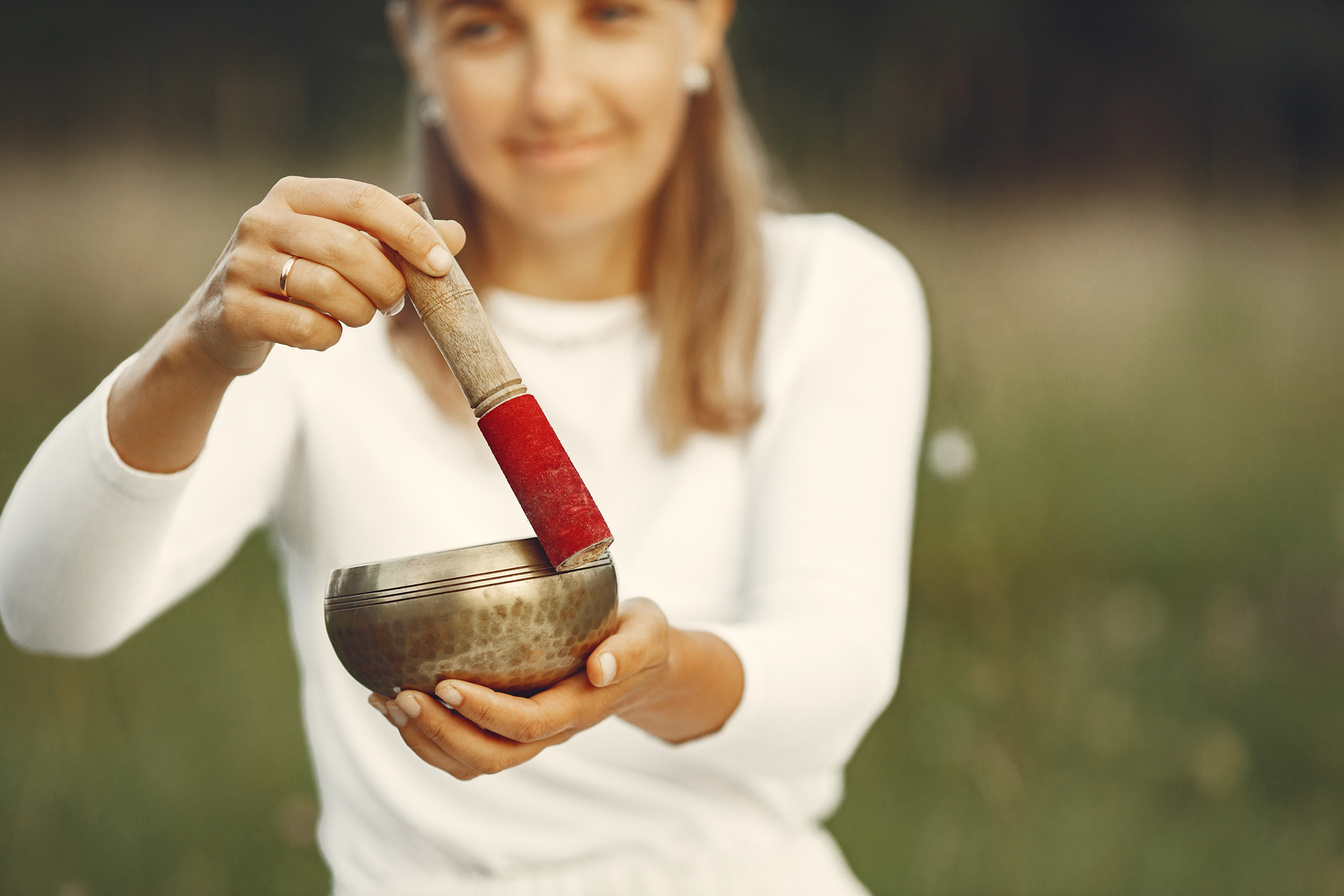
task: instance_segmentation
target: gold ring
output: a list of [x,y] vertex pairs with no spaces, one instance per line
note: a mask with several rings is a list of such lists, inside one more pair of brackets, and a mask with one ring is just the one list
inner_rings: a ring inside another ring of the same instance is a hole
[[287,290],[289,278],[293,267],[298,258],[297,256],[290,256],[285,263],[280,274],[280,293],[287,301],[290,297]]

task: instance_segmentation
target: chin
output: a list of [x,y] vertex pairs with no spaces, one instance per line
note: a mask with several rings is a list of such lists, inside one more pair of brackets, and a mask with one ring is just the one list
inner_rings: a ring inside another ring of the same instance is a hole
[[516,218],[541,232],[557,236],[573,236],[613,226],[626,224],[643,207],[643,203],[630,203],[628,193],[614,196],[610,184],[604,184],[599,191],[581,183],[551,184],[546,188],[532,192],[526,201],[515,204]]
[[552,238],[567,239],[584,236],[616,226],[623,226],[629,219],[628,215],[616,215],[586,210],[569,210],[555,209],[533,217],[530,222],[535,231]]

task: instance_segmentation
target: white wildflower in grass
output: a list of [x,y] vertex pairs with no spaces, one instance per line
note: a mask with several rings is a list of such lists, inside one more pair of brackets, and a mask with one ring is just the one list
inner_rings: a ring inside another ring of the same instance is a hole
[[941,479],[951,481],[965,479],[974,469],[977,458],[975,446],[968,433],[958,427],[944,427],[934,432],[930,437],[927,444],[927,463],[933,474]]

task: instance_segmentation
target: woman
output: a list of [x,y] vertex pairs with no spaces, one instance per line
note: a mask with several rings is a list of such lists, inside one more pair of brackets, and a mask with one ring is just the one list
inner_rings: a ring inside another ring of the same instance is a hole
[[723,42],[732,0],[430,0],[391,8],[394,33],[421,98],[429,202],[467,225],[472,247],[461,258],[513,359],[542,403],[612,527],[624,595],[620,625],[579,674],[528,700],[461,682],[369,702],[337,662],[323,631],[321,597],[330,568],[528,535],[526,523],[473,427],[461,425],[462,400],[415,317],[399,310],[405,287],[383,244],[431,275],[444,272],[465,241],[461,223],[426,224],[383,189],[346,181],[285,178],[247,214],[204,284],[139,353],[120,367],[43,443],[0,517],[0,606],[9,635],[29,649],[84,655],[109,649],[213,573],[256,525],[271,525],[284,571],[307,725],[324,808],[318,836],[339,893],[862,893],[818,821],[838,803],[843,764],[894,688],[903,623],[914,475],[924,404],[927,338],[918,284],[905,262],[880,240],[839,218],[763,215],[762,166],[736,98]]

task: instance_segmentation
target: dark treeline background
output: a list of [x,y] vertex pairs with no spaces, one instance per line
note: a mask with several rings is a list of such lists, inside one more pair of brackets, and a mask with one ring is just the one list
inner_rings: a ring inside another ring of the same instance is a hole
[[[771,144],[786,162],[822,158],[850,165],[882,160],[879,176],[952,183],[1154,169],[1197,182],[1254,178],[1307,187],[1344,169],[1344,4],[1333,0],[1140,0],[1080,3],[1069,0],[745,0],[732,38],[747,91]],[[398,125],[400,70],[384,35],[382,4],[373,0],[201,0],[188,4],[156,0],[73,0],[52,4],[13,4],[0,31],[4,86],[0,108],[7,139],[43,142],[121,134],[217,147],[300,152]]]

